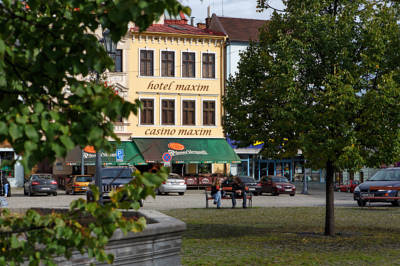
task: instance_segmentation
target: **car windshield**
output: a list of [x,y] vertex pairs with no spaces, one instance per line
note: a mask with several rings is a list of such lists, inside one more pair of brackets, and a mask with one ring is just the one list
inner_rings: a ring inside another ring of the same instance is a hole
[[370,181],[400,181],[400,167],[399,169],[381,170],[379,171],[368,180]]
[[32,175],[32,179],[36,180],[39,179],[52,179],[52,175]]
[[273,177],[272,180],[274,182],[289,182],[287,178],[283,177]]
[[255,182],[255,180],[253,178],[249,177],[239,177],[242,182],[244,183],[248,183]]
[[181,175],[175,174],[170,174],[168,177],[168,179],[183,179],[183,177],[179,176]]
[[76,178],[76,182],[91,182],[92,180],[93,179],[89,176],[77,176]]
[[128,168],[112,168],[108,169],[106,168],[101,170],[101,175],[103,179],[106,178],[116,178],[114,177],[121,178],[132,178],[132,173],[130,169]]

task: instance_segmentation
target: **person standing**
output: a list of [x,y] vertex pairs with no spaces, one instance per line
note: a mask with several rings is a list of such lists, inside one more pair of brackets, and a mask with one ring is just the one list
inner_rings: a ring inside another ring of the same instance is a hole
[[242,197],[243,199],[243,208],[247,208],[246,203],[247,199],[247,195],[245,190],[245,186],[239,177],[235,177],[234,180],[232,187],[232,208],[235,208],[236,206],[236,198],[238,197]]
[[215,177],[215,179],[212,185],[211,190],[211,195],[214,199],[214,204],[217,204],[217,209],[220,209],[221,203],[221,189],[222,191],[221,180],[217,177]]
[[7,197],[8,196],[9,184],[7,179],[5,175],[3,174],[1,174],[1,184],[3,189],[4,197]]

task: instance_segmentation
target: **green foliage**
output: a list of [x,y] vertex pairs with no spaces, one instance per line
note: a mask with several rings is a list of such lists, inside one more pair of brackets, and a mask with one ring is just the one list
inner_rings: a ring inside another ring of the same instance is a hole
[[[0,235],[2,240],[0,244],[0,264],[20,265],[27,261],[32,265],[56,265],[53,260],[55,256],[70,258],[73,251],[78,251],[83,254],[88,253],[89,257],[95,258],[97,261],[111,263],[113,262],[113,256],[105,252],[104,248],[116,229],[120,229],[123,233],[142,231],[146,225],[145,217],[124,217],[121,209],[139,209],[138,201],[149,196],[155,197],[154,191],[168,176],[168,168],[163,168],[156,174],[142,174],[136,170],[133,180],[118,191],[111,193],[111,202],[101,205],[97,202],[87,202],[83,199],[79,199],[71,203],[69,212],[62,213],[54,211],[50,214],[41,215],[33,210],[28,210],[25,215],[17,215],[12,213],[7,209],[1,210],[0,225]],[[100,196],[96,186],[91,187],[97,201]],[[123,196],[128,196],[129,201],[120,201]]]
[[[400,55],[399,3],[392,1],[345,0],[327,1],[312,0],[302,1],[290,1],[285,1],[286,7],[285,12],[275,13],[260,33],[260,42],[252,44],[242,55],[237,76],[229,78],[224,104],[227,112],[224,123],[227,134],[244,146],[260,141],[264,141],[264,156],[292,156],[301,150],[309,165],[315,168],[324,168],[329,162],[337,169],[357,169],[364,165],[375,166],[397,162],[400,158],[400,70],[398,66]],[[268,7],[268,1],[257,1],[260,7]]]
[[99,73],[114,66],[98,39],[92,34],[97,28],[109,29],[114,42],[120,40],[127,32],[130,21],[143,30],[162,15],[165,10],[175,15],[182,11],[189,13],[189,9],[180,5],[177,0],[126,0],[114,1],[38,0],[16,1],[0,1],[0,143],[7,140],[17,153],[23,155],[23,161],[26,171],[45,157],[52,160],[56,157],[64,157],[68,151],[77,145],[82,146],[93,145],[97,148],[110,149],[107,137],[115,138],[112,122],[122,117],[127,119],[131,113],[137,114],[138,104],[125,101],[104,85],[82,80],[93,70]]

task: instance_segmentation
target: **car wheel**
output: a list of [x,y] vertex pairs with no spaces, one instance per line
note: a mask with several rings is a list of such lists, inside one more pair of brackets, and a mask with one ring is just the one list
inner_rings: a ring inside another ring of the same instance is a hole
[[163,194],[168,195],[169,195],[169,192],[166,192]]
[[290,194],[290,196],[295,196],[295,194]]
[[258,194],[260,197],[262,194],[261,190]]
[[275,191],[273,191],[272,194],[274,196],[279,196],[279,193]]
[[161,191],[158,189],[157,190],[157,195],[162,195]]
[[400,201],[396,200],[391,202],[392,206],[398,207],[399,206],[399,202]]
[[356,201],[358,202],[357,203],[359,207],[365,207],[366,203],[366,201],[360,199]]
[[30,196],[33,196],[33,194],[30,189],[29,189],[27,193],[29,197]]
[[51,194],[54,196],[57,196],[57,192],[55,192]]
[[177,194],[181,195],[184,195],[184,192],[180,192]]

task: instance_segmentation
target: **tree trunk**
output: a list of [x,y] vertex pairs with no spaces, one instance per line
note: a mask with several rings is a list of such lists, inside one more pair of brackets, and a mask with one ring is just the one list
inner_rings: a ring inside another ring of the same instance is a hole
[[334,169],[332,161],[328,161],[326,165],[326,207],[325,228],[325,235],[329,236],[333,236],[335,234],[334,217],[334,189],[333,185],[334,173]]

